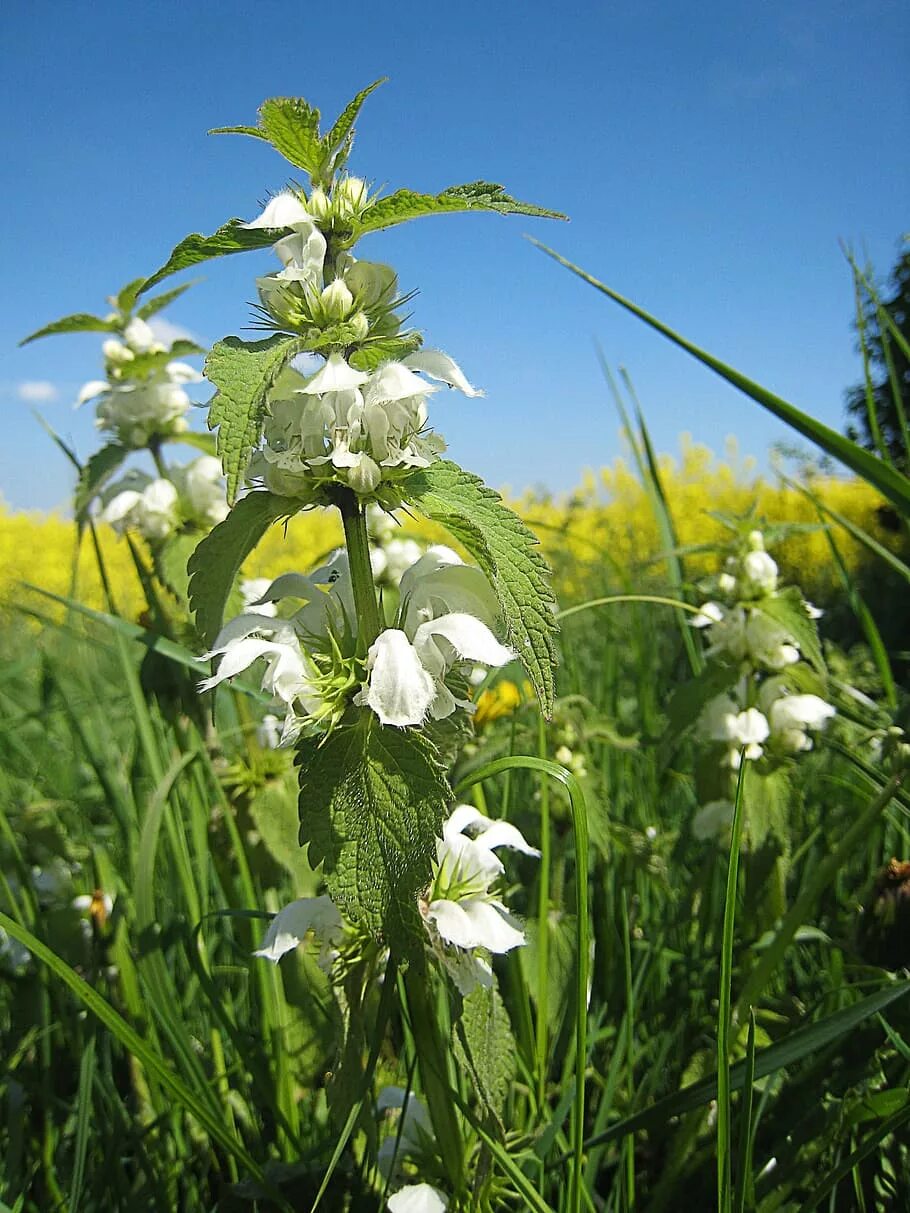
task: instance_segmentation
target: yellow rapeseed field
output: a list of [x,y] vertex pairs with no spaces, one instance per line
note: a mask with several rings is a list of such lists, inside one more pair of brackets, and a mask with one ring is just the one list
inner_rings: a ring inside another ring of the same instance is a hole
[[[586,474],[575,493],[543,500],[529,495],[509,501],[536,530],[558,576],[557,588],[564,602],[577,601],[603,581],[603,571],[619,570],[635,578],[650,567],[659,578],[661,545],[657,523],[639,478],[621,457],[608,467]],[[661,457],[660,468],[681,548],[722,543],[728,534],[711,512],[741,515],[755,505],[757,525],[777,523],[818,524],[813,506],[801,493],[755,474],[753,466],[731,454],[719,460],[704,446],[683,443],[681,458]],[[104,610],[106,601],[90,534],[84,534],[77,562],[75,526],[62,516],[11,511],[0,503],[0,607],[11,608],[24,604],[57,616],[48,600],[22,592],[22,583],[29,583]],[[283,571],[310,569],[342,540],[339,522],[330,511],[312,511],[294,518],[287,528],[273,527],[243,570],[250,577],[274,576]],[[836,586],[827,540],[821,529],[797,530],[772,549],[785,577],[797,581],[807,595],[823,601]],[[879,522],[880,497],[862,481],[828,476],[813,480],[813,489],[821,500],[887,545],[890,538]],[[115,603],[120,613],[134,618],[144,602],[127,544],[107,527],[98,527],[98,539]],[[705,553],[686,557],[686,575],[694,578],[717,568],[716,555]],[[401,533],[438,541],[447,539],[441,528],[407,519]],[[863,549],[840,529],[836,537],[849,566],[855,566]]]

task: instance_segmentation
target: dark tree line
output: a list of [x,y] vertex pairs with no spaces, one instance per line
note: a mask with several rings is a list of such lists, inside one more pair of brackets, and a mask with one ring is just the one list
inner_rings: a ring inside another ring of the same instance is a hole
[[[894,464],[906,472],[910,471],[910,456],[902,427],[898,402],[902,407],[906,424],[910,427],[910,361],[891,332],[881,323],[875,297],[867,290],[863,290],[861,304],[865,344],[868,355],[872,397],[879,428],[878,439],[869,416],[866,385],[862,382],[846,393],[847,410],[851,419],[848,429],[849,436],[872,450],[880,451],[880,443]],[[910,238],[907,238],[885,289],[879,295],[879,305],[886,310],[904,339],[910,343]]]

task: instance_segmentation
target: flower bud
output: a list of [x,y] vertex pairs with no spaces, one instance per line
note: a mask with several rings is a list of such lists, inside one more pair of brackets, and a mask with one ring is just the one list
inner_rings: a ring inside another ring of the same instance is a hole
[[347,218],[359,216],[365,207],[368,199],[368,192],[366,184],[362,179],[355,177],[346,177],[337,186],[334,193],[334,200],[337,212],[340,217]]
[[341,279],[336,279],[321,291],[321,303],[327,318],[335,320],[343,320],[348,314],[353,306],[353,296],[351,292]]
[[367,336],[369,332],[369,322],[364,312],[360,311],[352,316],[348,322],[351,332],[353,341],[363,341]]
[[764,541],[762,532],[759,530],[754,530],[749,533],[747,541],[751,551],[764,551]]
[[331,205],[327,195],[321,187],[318,186],[313,188],[307,201],[307,210],[314,218],[323,219],[329,215],[331,209]]
[[134,360],[135,355],[131,349],[117,339],[112,338],[104,341],[102,348],[103,355],[108,362],[115,365],[120,365]]

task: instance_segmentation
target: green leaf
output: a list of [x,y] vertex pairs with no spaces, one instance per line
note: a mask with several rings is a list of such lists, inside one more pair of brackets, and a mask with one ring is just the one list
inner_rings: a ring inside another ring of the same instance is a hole
[[135,304],[144,281],[144,278],[140,277],[133,280],[120,290],[116,297],[116,306],[121,313],[128,316]]
[[346,144],[345,155],[336,158],[332,169],[337,169],[346,159],[353,137],[354,124],[365,101],[372,92],[387,81],[389,77],[381,77],[357,93],[344,109],[322,141],[325,154],[330,158]]
[[416,897],[430,882],[432,856],[452,795],[430,745],[417,732],[382,727],[369,712],[355,726],[338,729],[320,745],[306,741],[299,748],[301,843],[309,846],[309,861],[314,867],[321,863],[331,897],[351,920],[400,949],[421,933]]
[[495,983],[488,988],[479,986],[464,999],[461,1015],[455,1026],[456,1030],[455,1045],[456,1056],[469,1073],[480,1100],[489,1114],[499,1123],[507,1094],[516,1072],[516,1048],[509,1017],[493,978]]
[[728,382],[827,452],[877,489],[905,515],[910,514],[910,479],[871,453],[697,346],[632,302],[538,241],[531,240],[538,248],[690,354]]
[[[136,312],[137,318],[146,320],[169,306],[192,286],[200,280],[196,279],[162,293],[146,301]],[[144,286],[144,279],[140,285]]]
[[535,217],[566,219],[566,215],[511,198],[500,185],[480,181],[451,187],[438,194],[419,193],[404,188],[378,200],[364,211],[357,225],[357,236],[371,231],[382,230],[424,215],[461,212],[473,210],[494,212],[502,214],[520,214]]
[[555,600],[549,579],[549,569],[538,549],[538,539],[518,517],[502,503],[501,497],[476,477],[448,461],[440,461],[409,476],[405,482],[408,501],[429,518],[442,524],[463,544],[487,575],[502,607],[508,640],[525,666],[545,715],[551,715],[555,690],[556,636]]
[[259,109],[259,123],[261,131],[275,149],[294,165],[313,175],[318,174],[322,166],[324,153],[319,134],[320,112],[303,99],[286,97],[266,100]]
[[85,332],[116,332],[119,326],[117,322],[104,319],[91,314],[79,313],[64,317],[34,332],[19,342],[20,347],[40,338],[50,335],[66,333]]
[[259,342],[247,343],[235,337],[229,337],[215,344],[205,361],[204,375],[218,390],[209,408],[208,429],[218,427],[217,448],[227,480],[227,496],[230,503],[234,502],[251,453],[259,440],[266,396],[279,372],[300,347],[298,339],[277,335]]
[[415,331],[395,336],[380,337],[368,341],[349,356],[349,364],[359,371],[371,372],[384,362],[391,360],[399,360],[420,349],[423,341],[421,334]]
[[232,218],[209,237],[199,233],[188,234],[173,250],[167,262],[143,283],[139,295],[143,294],[165,278],[180,271],[214,258],[241,252],[269,247],[279,238],[277,231],[270,229],[247,229],[239,218]]
[[781,626],[792,637],[811,666],[821,675],[825,675],[825,666],[815,621],[808,615],[800,590],[796,587],[792,586],[774,595],[763,598],[754,604],[755,609]]
[[166,441],[180,444],[189,445],[207,454],[212,455],[216,454],[216,444],[215,435],[208,433],[200,433],[192,431],[186,431],[182,433],[167,436]]
[[266,135],[256,127],[245,125],[237,125],[235,126],[226,126],[211,129],[206,133],[210,135],[229,134],[239,134],[257,138],[264,141],[268,141]]
[[222,615],[235,578],[244,561],[271,525],[298,512],[305,504],[302,500],[280,497],[265,491],[255,491],[238,501],[225,519],[211,530],[198,544],[188,561],[189,584],[188,591],[190,606],[195,615],[197,626],[207,644],[211,645],[222,626]]
[[180,602],[186,603],[188,595],[188,561],[193,554],[198,542],[198,531],[174,533],[154,549],[153,556],[155,573],[160,583]]
[[[855,1029],[867,1019],[910,993],[910,980],[889,983],[882,989],[822,1019],[797,1029],[772,1045],[755,1053],[753,1079],[757,1080],[793,1065]],[[653,1131],[670,1123],[673,1118],[706,1105],[717,1097],[717,1076],[713,1075],[703,1081],[683,1088],[659,1100],[647,1108],[618,1121],[605,1131],[587,1139],[585,1144],[587,1149],[645,1130]],[[743,1089],[747,1068],[746,1061],[739,1061],[730,1068],[730,1092]],[[551,1165],[557,1165],[562,1159],[555,1159]]]
[[74,496],[74,511],[78,521],[84,521],[88,506],[122,464],[129,454],[129,449],[117,443],[109,443],[93,454],[81,469]]

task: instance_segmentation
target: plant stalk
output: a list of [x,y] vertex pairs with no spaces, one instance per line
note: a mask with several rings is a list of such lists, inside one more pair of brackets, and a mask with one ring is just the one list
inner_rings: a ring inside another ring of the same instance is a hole
[[341,513],[350,569],[354,600],[358,618],[359,646],[364,656],[382,630],[370,559],[369,544],[365,513],[353,490],[340,487],[334,499]]

